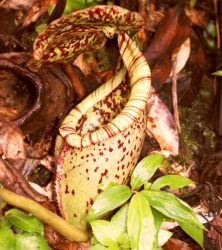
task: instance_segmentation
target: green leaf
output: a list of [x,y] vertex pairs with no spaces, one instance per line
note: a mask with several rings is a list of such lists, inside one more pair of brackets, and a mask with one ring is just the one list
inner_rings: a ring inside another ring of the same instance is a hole
[[92,2],[92,0],[88,1],[84,0],[74,0],[76,1],[71,0],[67,0],[66,7],[64,13],[67,14],[71,13],[74,10],[80,9],[95,5],[97,4],[97,1],[93,0]]
[[158,212],[158,211],[153,208],[152,209],[152,213],[153,215],[156,228],[157,233],[159,231],[161,226],[164,219],[165,218],[167,218],[162,214]]
[[108,248],[108,250],[120,250],[119,245],[118,243],[115,243],[111,244]]
[[202,248],[203,246],[203,234],[204,226],[200,223],[196,217],[196,215],[190,206],[186,203],[174,195],[173,194],[162,191],[142,191],[141,193],[146,197],[150,205],[158,211],[168,217],[178,222],[182,229],[196,241]]
[[130,183],[132,188],[134,189],[138,189],[139,188],[149,180],[154,174],[163,160],[164,159],[164,155],[162,154],[153,154],[146,157],[138,163],[134,170],[132,174]]
[[29,215],[26,214],[20,210],[16,209],[11,209],[6,212],[5,217],[11,224],[18,228],[23,230],[27,232],[38,233],[42,235],[43,233],[43,225],[36,217]]
[[2,209],[8,204],[6,202],[0,199],[0,208]]
[[151,190],[150,189],[152,185],[152,183],[150,182],[146,182],[144,185],[143,189],[147,190]]
[[128,233],[130,241],[131,248],[134,250],[144,249],[148,250],[152,250],[154,245],[156,233],[156,230],[153,215],[150,207],[147,201],[144,196],[139,193],[136,193],[132,198],[130,202],[128,215],[127,226]]
[[90,240],[90,245],[94,245],[98,243],[99,243],[97,239],[96,240],[95,236],[92,236]]
[[92,228],[93,233],[97,240],[102,244],[106,246],[109,246],[117,242],[118,237],[121,235],[121,231],[111,223],[109,221],[103,220],[94,220],[96,221],[91,221],[90,224]]
[[119,244],[121,248],[126,249],[130,249],[130,242],[129,237],[127,233],[123,233],[123,235],[122,233],[118,239]]
[[89,247],[88,250],[105,250],[108,248],[104,246],[103,245],[98,243],[99,244],[96,244],[92,246]]
[[106,183],[102,183],[98,185],[99,189],[104,190],[113,186],[118,186],[119,184],[120,183],[112,182],[104,182]]
[[199,227],[193,224],[192,224],[188,221],[186,222],[178,222],[181,228],[194,240],[203,248],[203,230]]
[[89,211],[88,218],[89,221],[100,217],[108,212],[113,210],[118,207],[122,205],[131,197],[132,193],[132,192],[128,186],[122,185],[116,185],[108,188],[98,195],[97,199],[95,201]]
[[48,24],[44,23],[42,24],[41,24],[37,26],[36,27],[35,29],[37,33],[39,33],[43,31],[47,26],[47,25]]
[[[64,12],[63,14],[67,15],[71,13],[72,11],[84,8],[98,4],[97,3],[97,1],[93,1],[79,0],[72,1],[74,0],[67,0]],[[48,10],[48,14],[51,15],[52,12],[55,7],[55,4],[54,4],[50,6]]]
[[220,70],[215,72],[214,71],[213,75],[222,76],[222,70]]
[[16,242],[15,247],[16,245],[15,250],[50,250],[49,246],[48,246],[47,242],[42,236],[35,234],[23,233],[25,234],[18,234],[15,236]]
[[154,181],[151,187],[151,190],[159,190],[165,186],[170,186],[171,189],[175,189],[184,187],[194,182],[188,178],[183,176],[177,175],[166,175],[164,176],[163,176]]
[[120,210],[115,213],[117,214],[114,214],[111,220],[111,222],[114,226],[119,228],[120,232],[122,233],[126,232],[127,228],[127,224],[128,212],[129,204],[127,204],[123,206]]
[[10,226],[7,221],[3,220],[0,220],[0,250],[14,250],[15,242],[15,237],[10,227]]
[[153,250],[163,250],[163,248],[157,245],[155,245]]
[[154,219],[155,226],[156,228],[156,233],[157,231],[155,238],[154,250],[155,250],[159,249],[158,238],[159,233],[160,229],[161,226],[163,221],[166,217],[162,214],[158,212],[158,211],[153,208],[151,208]]
[[192,207],[191,209],[187,203],[185,206],[184,202],[180,202],[180,200],[174,195],[170,193],[163,191],[148,191],[144,190],[140,192],[146,197],[146,198],[151,206],[161,213],[170,218],[176,220],[174,221],[183,222],[188,222],[202,229],[204,228],[201,224],[196,217],[194,211],[193,213]]

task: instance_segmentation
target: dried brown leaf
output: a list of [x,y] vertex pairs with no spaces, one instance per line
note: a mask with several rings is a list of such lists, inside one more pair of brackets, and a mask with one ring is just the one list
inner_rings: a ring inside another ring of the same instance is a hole
[[154,38],[150,46],[146,49],[144,53],[147,60],[152,70],[152,80],[155,87],[159,87],[167,79],[170,74],[172,67],[172,55],[176,48],[180,47],[185,40],[189,37],[190,29],[190,25],[189,20],[184,12],[184,8],[182,4],[179,4],[174,7],[168,9],[158,28]]
[[10,190],[14,192],[31,198],[36,201],[44,204],[48,206],[49,205],[47,197],[39,193],[34,189],[31,186],[25,177],[21,175],[21,174],[10,161],[4,161],[0,158],[0,182],[3,186]]
[[209,13],[208,13],[204,10],[202,10],[193,8],[191,9],[186,9],[186,13],[192,23],[193,24],[198,26],[202,28],[205,28],[207,23],[209,20]]
[[189,244],[181,240],[173,238],[172,238],[170,239],[169,239],[167,243],[164,246],[164,250],[193,250],[193,248],[192,248],[188,245]]
[[147,116],[147,132],[152,134],[152,135],[159,144],[161,149],[169,151],[172,155],[177,155],[179,150],[179,139],[178,134],[173,117],[166,105],[164,103],[158,96],[154,89],[152,87],[150,97],[148,101],[147,110],[148,115]]
[[56,2],[56,0],[37,0],[39,1],[35,1],[30,5],[28,13],[23,23],[23,27],[27,27],[28,26],[32,23],[36,21],[39,17],[47,11],[50,6]]
[[13,9],[26,10],[30,8],[34,2],[37,2],[38,0],[10,0],[11,1],[7,0],[4,0],[0,2],[0,7],[8,9]]
[[162,19],[164,16],[163,11],[161,10],[155,10],[154,6],[152,2],[153,1],[142,0],[138,0],[139,12],[142,16],[144,18],[145,24],[145,30],[149,31],[153,31],[154,32]]
[[211,223],[211,227],[207,235],[209,237],[213,239],[217,247],[217,249],[222,249],[222,218],[221,216],[217,216]]
[[25,158],[25,151],[23,141],[23,135],[21,131],[14,123],[2,120],[0,122],[0,155],[2,155],[6,158],[8,159],[12,159],[16,160]]

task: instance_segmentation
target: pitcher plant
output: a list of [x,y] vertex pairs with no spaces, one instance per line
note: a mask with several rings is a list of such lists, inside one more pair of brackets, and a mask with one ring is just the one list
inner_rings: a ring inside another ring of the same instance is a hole
[[101,192],[100,184],[115,182],[124,184],[128,182],[132,171],[137,163],[145,136],[147,120],[147,101],[149,97],[151,77],[150,70],[145,58],[136,45],[124,31],[135,31],[141,28],[143,24],[143,19],[138,13],[129,11],[116,6],[96,6],[94,7],[74,12],[68,16],[62,17],[51,23],[46,30],[39,34],[34,45],[34,57],[41,63],[64,62],[74,58],[81,53],[93,49],[102,47],[108,38],[117,37],[119,50],[124,66],[114,77],[101,86],[88,96],[71,111],[64,120],[59,130],[61,135],[57,137],[56,148],[57,167],[55,185],[56,196],[59,209],[62,216],[82,230],[87,230],[87,222],[86,217],[88,210],[97,196]]

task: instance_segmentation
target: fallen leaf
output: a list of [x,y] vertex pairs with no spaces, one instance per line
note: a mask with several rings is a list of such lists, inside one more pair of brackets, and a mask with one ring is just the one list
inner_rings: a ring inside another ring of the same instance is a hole
[[39,193],[34,189],[32,188],[25,177],[20,174],[20,173],[14,166],[11,162],[0,159],[0,182],[2,186],[9,190],[21,195],[26,196],[42,204],[47,207],[52,207],[47,198],[47,197]]
[[56,0],[37,0],[39,1],[35,1],[31,4],[30,5],[28,13],[23,23],[23,27],[27,27],[28,26],[32,23],[33,23],[43,14],[47,11],[50,6],[56,2]]
[[188,243],[184,242],[184,241],[173,238],[169,239],[167,243],[163,246],[164,250],[192,250],[194,249],[190,247]]
[[204,29],[207,23],[208,21],[209,23],[209,12],[208,12],[204,10],[192,8],[190,9],[186,9],[186,13],[193,25],[196,25]]
[[217,246],[217,249],[222,249],[222,217],[218,215],[214,220],[210,223],[211,225],[210,229],[207,235],[208,237],[212,238]]
[[26,154],[25,151],[23,141],[23,135],[21,131],[14,123],[7,121],[1,120],[0,123],[0,155],[4,155],[4,158],[16,160],[20,159],[24,159]]
[[201,85],[205,70],[206,66],[206,61],[205,52],[202,46],[202,44],[201,40],[198,36],[194,31],[195,30],[191,30],[190,34],[191,46],[191,50],[189,58],[186,64],[186,70],[191,73],[189,77],[186,73],[184,76],[180,75],[182,77],[179,77],[178,82],[178,91],[179,103],[182,105],[189,106],[196,97]]
[[153,31],[154,32],[162,19],[164,16],[163,11],[161,10],[156,10],[153,3],[149,1],[143,0],[138,0],[138,4],[139,8],[138,12],[141,14],[144,19],[145,23],[145,30],[149,31]]
[[30,8],[34,2],[37,2],[37,0],[10,0],[11,1],[5,0],[7,1],[1,1],[0,6],[0,7],[8,9],[15,9],[26,10]]
[[173,117],[168,108],[164,103],[158,96],[154,88],[151,88],[151,94],[149,99],[147,103],[148,103],[147,108],[147,133],[153,134],[152,135],[159,144],[159,145],[162,150],[166,150],[168,151],[173,155],[177,155],[179,151],[179,138],[178,134]]
[[[188,60],[189,56],[190,56],[191,48],[190,38],[187,38],[184,43],[180,46],[179,50],[175,50],[177,51],[174,53],[173,52],[172,59],[173,57],[175,61],[176,59],[176,67],[175,72],[178,73],[183,69],[185,65]],[[172,76],[172,70],[170,75]]]
[[155,36],[150,45],[144,52],[144,54],[151,68],[152,72],[152,80],[153,84],[156,88],[160,87],[162,83],[164,83],[169,76],[172,68],[172,55],[176,48],[180,47],[183,43],[189,36],[190,32],[190,25],[189,20],[186,15],[184,11],[184,6],[181,4],[179,4],[174,7],[168,9],[157,30]]

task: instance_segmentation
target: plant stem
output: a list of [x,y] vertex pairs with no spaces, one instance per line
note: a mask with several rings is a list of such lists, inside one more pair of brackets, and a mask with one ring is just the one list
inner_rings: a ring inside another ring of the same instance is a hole
[[87,233],[82,231],[78,229],[73,225],[72,225],[54,213],[36,202],[30,199],[14,193],[5,189],[0,187],[0,198],[1,198],[7,203],[14,206],[29,212],[45,223],[49,225],[53,228],[59,233],[71,241],[75,241],[80,242],[85,241],[89,238],[88,237]]
[[56,19],[61,17],[65,9],[66,5],[66,0],[57,0],[56,5],[48,20],[48,24],[49,24]]

